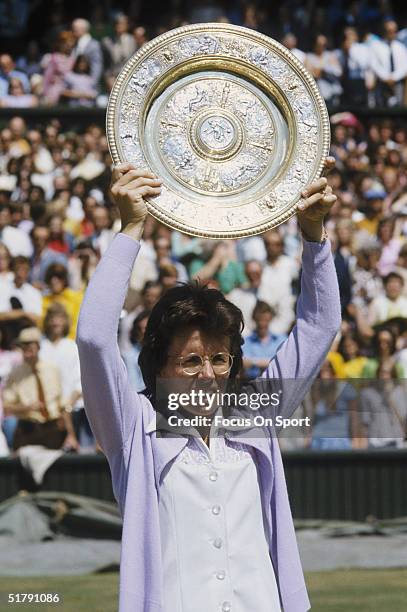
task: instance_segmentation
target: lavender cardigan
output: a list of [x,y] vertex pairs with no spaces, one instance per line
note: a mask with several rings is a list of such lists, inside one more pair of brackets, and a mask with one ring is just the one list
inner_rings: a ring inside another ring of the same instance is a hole
[[[87,414],[96,437],[107,455],[112,475],[113,487],[123,518],[123,528],[120,581],[120,612],[160,612],[165,595],[162,591],[162,571],[157,486],[164,467],[177,456],[186,444],[186,437],[157,437],[144,431],[155,415],[153,407],[145,396],[136,394],[131,388],[124,363],[121,358],[117,342],[118,321],[127,291],[130,276],[140,243],[123,234],[118,234],[98,265],[86,292],[81,311],[77,336],[81,365],[83,391]],[[265,375],[284,384],[284,380],[295,378],[299,383],[294,396],[282,403],[285,417],[295,410],[319,369],[340,325],[340,302],[335,270],[329,242],[323,244],[304,242],[302,265],[301,294],[298,301],[296,326],[269,365]],[[279,446],[274,437],[266,436],[243,440],[255,449],[259,469],[262,500],[270,551],[279,587],[284,612],[305,612],[310,607],[298,552]],[[236,433],[231,439],[240,440]]]

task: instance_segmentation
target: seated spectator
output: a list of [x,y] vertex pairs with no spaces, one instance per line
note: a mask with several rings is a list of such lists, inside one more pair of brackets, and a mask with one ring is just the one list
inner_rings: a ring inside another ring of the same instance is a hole
[[147,32],[145,27],[143,26],[138,26],[134,28],[133,33],[133,37],[135,42],[136,50],[139,50],[142,46],[148,42]]
[[364,367],[369,359],[361,353],[360,341],[358,337],[355,333],[349,332],[343,335],[339,343],[337,353],[333,360],[334,353],[329,353],[329,359],[334,368],[335,374],[338,378],[361,378]]
[[24,54],[19,57],[16,62],[16,69],[22,72],[26,75],[31,79],[35,75],[40,75],[42,71],[41,66],[41,62],[42,56],[40,46],[38,40],[30,40],[25,50]]
[[0,55],[0,99],[3,99],[9,93],[9,88],[10,80],[14,78],[19,79],[21,82],[23,87],[24,93],[29,93],[30,89],[29,79],[24,73],[20,71],[15,69],[15,64],[12,58],[9,54],[5,53]]
[[12,370],[7,379],[3,392],[3,407],[6,415],[14,415],[18,417],[17,427],[14,433],[13,445],[14,451],[25,445],[41,445],[51,449],[70,448],[76,449],[78,445],[74,432],[70,415],[63,407],[60,373],[53,363],[46,363],[39,359],[41,335],[38,328],[31,327],[21,331],[18,340],[23,356],[23,363]]
[[386,218],[379,221],[377,236],[380,243],[381,255],[377,267],[381,276],[384,276],[390,273],[396,265],[398,257],[402,244],[401,238],[394,236],[395,224],[395,218]]
[[397,40],[398,26],[394,20],[388,19],[383,26],[383,39],[375,42],[371,47],[372,53],[372,66],[377,78],[376,94],[378,106],[399,106],[404,104],[405,81],[407,73],[407,49],[401,42]]
[[305,52],[297,48],[297,38],[294,33],[288,32],[282,40],[282,44],[298,59],[303,63],[305,62],[306,56]]
[[378,366],[376,375],[378,381],[361,390],[361,411],[363,424],[365,429],[364,434],[370,448],[403,447],[407,429],[407,393],[405,381],[397,382],[398,372],[394,362],[388,360],[380,362]]
[[192,279],[199,279],[202,281],[213,279],[217,282],[219,289],[226,294],[231,292],[234,288],[246,283],[246,278],[244,274],[243,266],[240,262],[236,261],[236,256],[232,242],[221,241],[215,244],[212,251],[207,252],[205,263],[205,255],[198,258],[193,259],[189,269],[189,273]]
[[311,450],[350,450],[356,433],[355,418],[357,407],[357,393],[351,385],[335,379],[334,369],[328,360],[322,366],[320,373],[311,390],[311,394],[313,408]]
[[76,62],[81,55],[85,56],[89,67],[89,74],[92,79],[94,88],[98,86],[103,70],[103,58],[100,43],[96,40],[92,38],[89,32],[90,28],[90,23],[85,19],[78,18],[72,22],[72,32],[76,43],[73,49],[72,54]]
[[69,317],[64,307],[60,303],[55,303],[47,311],[43,324],[44,336],[41,341],[40,350],[40,359],[48,363],[52,363],[58,368],[61,380],[62,399],[65,410],[71,414],[77,437],[82,446],[92,446],[94,442],[84,411],[83,405],[79,358],[76,342],[67,337],[70,327]]
[[93,248],[98,256],[102,256],[105,252],[114,238],[115,234],[111,227],[112,225],[108,209],[104,206],[96,206],[93,211],[92,218],[94,228],[94,232],[89,238]]
[[354,268],[355,260],[353,253],[353,231],[354,225],[352,221],[343,219],[336,223],[336,235],[337,243],[334,255],[334,261],[339,285],[342,313],[344,313],[352,298],[352,273]]
[[129,32],[129,24],[128,17],[121,13],[116,16],[114,23],[114,35],[111,37],[105,37],[102,41],[102,45],[106,58],[107,58],[106,65],[108,69],[108,76],[116,77],[129,57],[136,51],[136,42],[134,38]]
[[130,309],[126,307],[125,316],[120,320],[119,337],[119,344],[122,355],[128,352],[132,349],[131,348],[130,340],[129,340],[132,327],[135,320],[142,311],[151,311],[161,296],[163,288],[159,282],[155,281],[147,281],[144,286],[140,294],[141,302],[134,308]]
[[30,239],[25,232],[11,225],[11,218],[12,208],[10,204],[0,204],[0,242],[6,246],[13,257],[19,255],[27,257],[31,257],[33,250]]
[[383,279],[385,295],[379,295],[373,300],[369,307],[369,324],[373,326],[386,321],[395,317],[407,317],[407,297],[402,295],[404,282],[403,278],[395,272],[391,272]]
[[0,242],[0,293],[3,289],[4,285],[9,283],[14,279],[14,275],[11,269],[11,255],[9,250],[6,245],[2,242]]
[[63,222],[63,217],[60,215],[52,215],[49,219],[48,223],[49,231],[49,238],[47,248],[58,253],[61,253],[67,256],[74,250],[74,237],[68,232],[64,231]]
[[64,84],[64,88],[61,94],[61,97],[66,99],[69,106],[73,107],[82,106],[94,106],[97,94],[97,91],[94,84],[94,80],[90,73],[90,65],[87,58],[83,55],[79,55],[76,59],[71,72],[68,72],[65,77]]
[[27,319],[30,324],[37,325],[41,317],[42,307],[42,297],[40,292],[28,282],[30,271],[30,260],[22,256],[17,256],[13,261],[12,266],[14,278],[2,287],[0,294],[0,321],[7,322],[19,322],[20,325],[22,319],[27,325]]
[[[372,379],[377,378],[378,369],[381,363],[395,363],[396,343],[396,338],[394,334],[390,329],[384,328],[380,328],[375,331],[372,343],[372,355],[365,364],[362,371],[362,378],[367,378]],[[397,363],[395,365],[398,378],[404,378],[405,374],[401,363]]]
[[39,225],[35,225],[31,232],[31,237],[34,250],[33,256],[31,262],[31,268],[30,279],[34,286],[42,290],[45,286],[45,276],[47,268],[53,263],[59,263],[63,265],[66,265],[67,260],[64,254],[52,250],[48,248],[48,244],[50,237],[50,231],[47,226]]
[[[3,331],[3,327],[0,323],[0,434],[2,430],[6,440],[7,447],[12,448],[14,432],[17,424],[17,418],[14,416],[4,416],[2,400],[2,392],[6,381],[10,373],[14,368],[22,363],[22,358],[21,351],[15,348],[11,348],[11,344],[7,341]],[[3,452],[3,455],[7,455],[9,452]],[[0,456],[2,456],[1,449],[0,451]],[[7,451],[7,449],[3,449],[3,451]]]
[[68,285],[68,274],[66,266],[56,263],[50,265],[47,270],[45,276],[45,281],[48,291],[43,297],[42,303],[43,315],[44,318],[50,306],[56,303],[60,304],[65,308],[70,320],[70,328],[68,336],[70,339],[74,340],[76,336],[76,330],[80,308],[83,297],[83,291],[73,291]]
[[399,252],[397,263],[393,271],[397,273],[402,277],[404,281],[403,290],[403,295],[407,296],[407,242],[404,242]]
[[294,260],[283,253],[284,249],[284,241],[278,229],[267,231],[263,236],[264,242],[267,254],[267,260],[263,270],[261,282],[258,292],[258,299],[267,302],[272,308],[274,312],[273,320],[271,326],[271,330],[276,334],[288,333],[289,330],[294,320],[294,298],[292,294],[292,285],[294,280],[298,274],[298,264]]
[[312,52],[306,55],[305,65],[315,78],[321,93],[328,105],[335,106],[339,105],[340,96],[342,92],[342,88],[340,80],[342,74],[342,70],[338,59],[333,51],[328,50],[328,40],[326,36],[322,34],[318,34],[315,39]]
[[150,313],[148,310],[142,310],[134,320],[131,330],[129,339],[131,347],[129,350],[124,353],[124,360],[126,364],[130,382],[135,390],[135,391],[140,392],[145,389],[145,385],[138,360],[145,331]]
[[159,266],[158,271],[158,283],[163,287],[163,292],[175,286],[179,282],[178,271],[176,267],[173,263],[168,262],[164,262]]
[[72,32],[63,31],[59,33],[53,52],[45,55],[42,60],[41,65],[44,71],[43,78],[43,102],[48,105],[53,105],[58,104],[65,86],[65,77],[73,69],[74,59],[71,54],[74,44],[74,38]]
[[77,244],[68,262],[69,282],[71,288],[77,291],[83,291],[85,290],[96,267],[99,259],[94,249],[89,241],[82,241]]
[[337,56],[342,69],[342,75],[341,79],[342,89],[341,103],[346,106],[347,105],[365,107],[368,103],[368,89],[372,89],[374,84],[374,78],[371,66],[371,53],[367,45],[360,43],[357,31],[354,27],[346,27],[343,34],[341,47],[337,52]]
[[162,236],[158,236],[154,239],[153,244],[156,255],[156,265],[158,270],[164,265],[168,264],[172,264],[176,268],[177,272],[177,277],[179,282],[186,282],[188,279],[188,274],[184,265],[177,261],[175,259],[172,255],[171,250],[171,241],[170,237]]
[[30,93],[25,93],[22,82],[18,77],[12,77],[9,81],[9,85],[7,94],[0,98],[0,107],[7,108],[32,108],[38,106],[38,98],[34,95]]
[[244,270],[249,284],[234,289],[227,295],[227,299],[239,307],[243,314],[243,318],[245,323],[245,327],[243,331],[243,337],[247,336],[253,331],[255,324],[252,315],[257,302],[258,291],[261,283],[263,268],[262,270],[262,265],[258,260],[246,261]]
[[356,223],[359,231],[363,231],[372,235],[377,235],[380,220],[382,219],[384,211],[384,201],[387,195],[383,189],[379,188],[374,188],[367,190],[364,194],[365,205],[363,208],[364,218]]
[[252,317],[255,323],[255,329],[250,335],[246,337],[242,348],[243,352],[243,362],[245,374],[248,378],[253,379],[260,376],[263,370],[266,369],[270,361],[276,354],[280,345],[284,342],[287,336],[283,334],[276,335],[270,332],[270,327],[274,314],[272,308],[266,302],[258,301],[253,311]]

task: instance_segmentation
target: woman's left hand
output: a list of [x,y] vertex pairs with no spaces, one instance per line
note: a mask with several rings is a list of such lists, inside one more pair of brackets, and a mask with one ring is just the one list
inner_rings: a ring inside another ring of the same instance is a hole
[[[302,191],[302,198],[298,204],[298,209],[297,216],[300,227],[306,237],[311,240],[320,241],[323,234],[323,223],[324,219],[338,198],[332,193],[332,188],[329,186],[325,177],[321,178],[313,182]],[[332,156],[325,159],[325,167],[327,173],[335,166],[335,160]]]

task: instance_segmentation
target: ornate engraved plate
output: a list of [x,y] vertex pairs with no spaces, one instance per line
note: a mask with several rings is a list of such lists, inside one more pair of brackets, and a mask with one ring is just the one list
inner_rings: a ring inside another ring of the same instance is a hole
[[162,194],[148,201],[149,212],[157,219],[173,228],[192,235],[210,238],[236,238],[260,233],[285,221],[296,212],[301,190],[322,173],[324,159],[329,151],[330,137],[329,120],[325,104],[311,75],[289,51],[272,39],[248,29],[227,24],[198,24],[175,29],[152,40],[128,61],[115,82],[107,108],[107,135],[113,163],[131,162],[140,167],[148,167],[163,179]]

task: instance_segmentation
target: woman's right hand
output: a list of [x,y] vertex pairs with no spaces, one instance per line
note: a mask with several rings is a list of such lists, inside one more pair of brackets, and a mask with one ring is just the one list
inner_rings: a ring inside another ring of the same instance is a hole
[[152,197],[160,194],[162,181],[152,173],[146,169],[138,169],[132,164],[126,163],[115,166],[112,174],[111,191],[112,199],[119,209],[122,225],[121,231],[137,239],[141,238],[144,223],[147,213],[147,206],[144,198],[147,196]]

